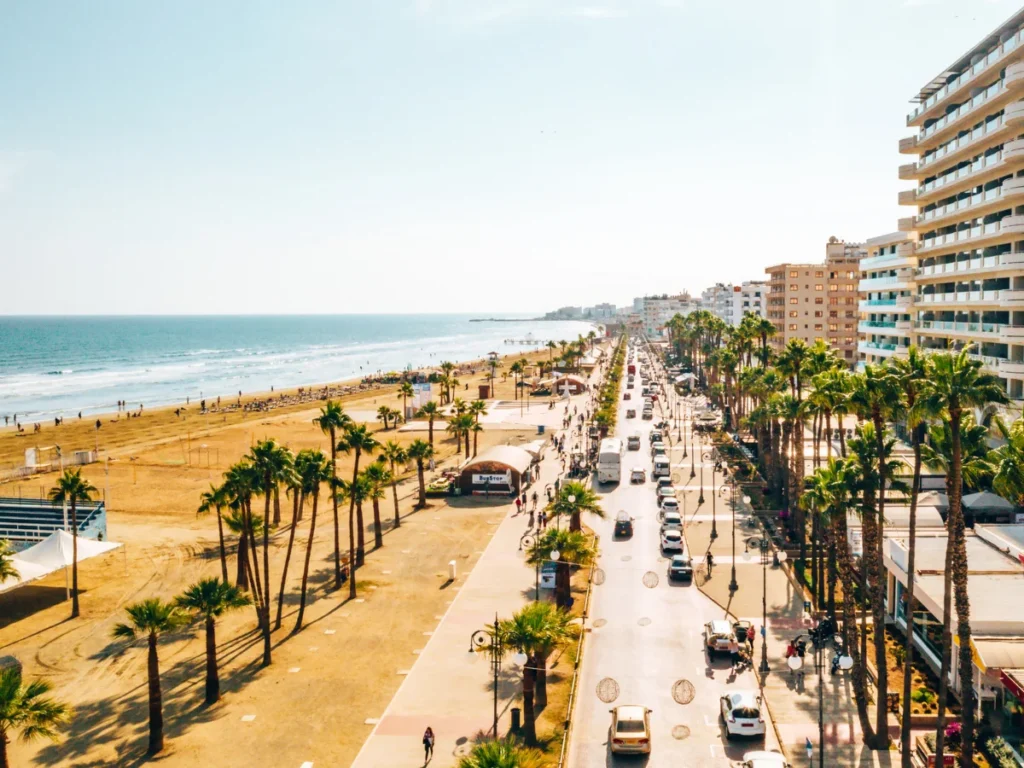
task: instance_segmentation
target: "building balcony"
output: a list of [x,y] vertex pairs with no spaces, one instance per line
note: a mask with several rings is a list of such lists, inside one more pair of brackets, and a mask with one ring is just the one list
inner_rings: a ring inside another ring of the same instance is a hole
[[[917,243],[917,256],[921,258],[1010,243],[1024,235],[1024,216],[1007,216],[1001,220],[982,225],[977,225],[934,237],[923,239]],[[1013,219],[1009,224],[1004,226],[1003,221]]]
[[907,233],[915,231],[915,219],[914,215],[909,217],[902,217],[898,219],[898,225],[897,227],[898,231]]
[[899,166],[898,171],[898,177],[902,180],[912,180],[918,177],[918,163],[911,163]]
[[916,201],[917,189],[912,189],[908,190],[901,190],[898,194],[898,205],[915,205]]
[[861,272],[869,272],[877,269],[900,268],[911,268],[916,266],[917,260],[912,251],[910,255],[890,254],[862,259],[860,263]]
[[963,161],[973,154],[978,154],[987,148],[1013,138],[1014,132],[1004,124],[1002,115],[993,120],[987,121],[964,135],[953,139],[942,145],[930,154],[922,156],[916,164],[916,171],[909,178],[922,178],[926,175],[940,173],[943,167],[948,167]]
[[911,330],[912,324],[910,320],[880,321],[874,321],[862,320],[858,325],[858,332],[869,335],[890,332],[895,333],[906,333]]
[[974,338],[988,339],[992,340],[1002,338],[1008,328],[1013,327],[1005,324],[981,322],[924,320],[916,323],[917,329],[935,336],[942,335],[965,335]]
[[952,275],[954,279],[960,280],[970,275],[974,275],[990,271],[1015,271],[1024,269],[1024,253],[1004,253],[995,255],[966,259],[950,262],[920,266],[917,270],[917,280],[922,281]]
[[1003,294],[1014,293],[1006,290],[991,289],[989,290],[969,290],[951,291],[943,293],[922,293],[916,297],[918,310],[922,311],[930,307],[946,305],[952,309],[954,304],[965,307],[972,306],[990,306],[997,307],[1011,299]]
[[925,151],[934,148],[958,132],[969,128],[971,124],[985,115],[999,110],[1008,102],[1017,99],[1024,88],[1024,64],[1017,62],[1007,67],[1003,79],[993,83],[976,95],[919,132],[918,137],[918,150]]
[[1000,151],[977,159],[970,165],[939,177],[917,188],[915,199],[918,204],[924,205],[939,199],[952,196],[959,192],[1012,173],[1024,165],[1024,140],[1015,140],[1006,143]]
[[908,347],[894,343],[863,340],[858,342],[857,350],[862,354],[880,357],[890,357],[901,354],[906,354]]
[[915,301],[915,297],[911,295],[904,295],[896,298],[886,299],[864,299],[859,302],[858,309],[861,313],[876,313],[880,312],[907,313],[913,308]]
[[1024,377],[1024,361],[1005,359],[1000,359],[997,370],[999,375],[1009,378],[1020,378]]
[[930,210],[913,217],[913,228],[904,231],[918,230],[950,224],[963,219],[980,217],[986,214],[1024,201],[1024,177],[1012,177],[1007,179],[997,188],[977,193],[968,198],[964,198]]
[[1024,48],[1021,44],[1024,39],[1024,33],[1018,32],[995,48],[991,52],[932,94],[922,103],[917,106],[907,117],[907,127],[919,125],[929,118],[940,114],[948,103],[966,93],[968,88],[975,87],[978,82],[1020,57],[1024,52]]
[[917,136],[913,135],[899,140],[899,152],[902,154],[916,154]]
[[1003,121],[1006,126],[1014,129],[1018,129],[1024,125],[1024,101],[1017,101],[1009,104],[1004,108]]
[[861,279],[858,286],[858,290],[862,292],[877,291],[891,291],[906,290],[911,287],[914,279],[913,275],[904,275],[887,276]]

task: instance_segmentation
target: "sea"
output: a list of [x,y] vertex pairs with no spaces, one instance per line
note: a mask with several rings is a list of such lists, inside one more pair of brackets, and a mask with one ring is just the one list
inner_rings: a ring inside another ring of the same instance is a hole
[[[380,373],[438,366],[444,360],[459,362],[482,358],[492,351],[502,355],[535,349],[548,341],[573,340],[595,328],[590,322],[544,321],[512,316],[504,321],[471,322],[474,316],[459,314],[404,315],[178,316],[0,317],[0,418],[9,414],[23,424],[63,417],[114,411],[118,400],[126,401],[129,408],[161,406],[199,399],[340,381]],[[516,344],[508,340],[529,340],[531,344]]]

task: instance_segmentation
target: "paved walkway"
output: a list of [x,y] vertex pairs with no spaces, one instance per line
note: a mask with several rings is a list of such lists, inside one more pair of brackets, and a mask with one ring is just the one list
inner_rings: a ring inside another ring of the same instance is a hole
[[[478,738],[491,732],[493,722],[493,673],[486,653],[469,653],[471,634],[493,623],[496,615],[505,619],[535,597],[536,571],[526,565],[519,543],[529,523],[529,513],[515,514],[515,504],[492,502],[494,509],[494,535],[469,572],[462,574],[447,588],[451,593],[451,604],[434,631],[424,633],[424,646],[409,659],[409,669],[394,671],[406,678],[379,719],[366,721],[374,727],[353,764],[354,768],[406,768],[423,764],[422,734],[429,724],[437,739],[431,768],[444,768],[455,765]],[[552,411],[535,403],[527,416],[532,424],[545,424],[549,444],[541,468],[541,477],[532,487],[543,499],[545,485],[554,482],[561,468],[557,452],[550,447],[551,430],[560,432],[565,401],[561,399]],[[508,659],[502,664],[498,688],[499,735],[509,732],[512,706],[521,706],[521,674]],[[585,410],[589,395],[574,396],[568,405]],[[455,500],[453,506],[464,504],[482,505],[488,502],[478,498]]]
[[[819,681],[814,671],[812,654],[808,653],[803,681],[785,665],[785,649],[790,639],[807,631],[814,623],[804,612],[804,594],[781,567],[761,566],[759,553],[752,553],[749,559],[744,559],[744,541],[758,534],[758,529],[747,526],[749,509],[741,501],[737,513],[735,571],[739,589],[733,594],[729,590],[732,566],[732,517],[728,499],[719,498],[716,519],[718,538],[711,541],[710,488],[705,489],[705,504],[697,506],[698,486],[689,487],[688,472],[677,485],[686,488],[677,495],[687,497],[686,536],[691,552],[703,562],[703,556],[708,550],[714,555],[715,566],[710,580],[697,579],[700,589],[733,616],[753,621],[759,632],[755,644],[755,664],[760,663],[762,648],[760,630],[763,623],[762,594],[767,593],[767,655],[770,671],[764,682],[765,695],[783,748],[794,766],[808,764],[804,745],[809,738],[813,746],[816,766],[818,753]],[[822,679],[823,720],[825,724],[825,764],[837,768],[899,765],[899,752],[873,752],[863,746],[849,673],[827,674]],[[893,717],[889,726],[894,737],[898,737],[898,724]],[[705,467],[706,483],[711,464]],[[875,715],[873,706],[870,711],[872,723]]]

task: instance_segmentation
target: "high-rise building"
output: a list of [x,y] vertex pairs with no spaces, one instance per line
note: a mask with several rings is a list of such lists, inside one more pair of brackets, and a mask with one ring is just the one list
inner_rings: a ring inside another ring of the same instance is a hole
[[915,315],[916,270],[917,259],[913,252],[913,242],[906,233],[896,232],[866,240],[868,257],[861,260],[860,301],[859,306],[860,314],[858,351],[862,362],[878,363],[889,357],[905,355],[912,338]]
[[763,281],[747,281],[739,285],[735,285],[719,283],[704,290],[701,297],[701,306],[730,325],[739,325],[745,315],[749,313],[764,317],[766,316],[766,299],[768,291],[768,283]]
[[785,263],[766,268],[769,278],[767,316],[776,327],[776,335],[770,340],[777,353],[792,339],[801,339],[809,345],[821,340],[833,345],[841,358],[853,365],[857,358],[858,287],[860,276],[860,260],[866,251],[861,243],[846,243],[831,237],[826,246],[825,263]]
[[1024,398],[1024,94],[1024,8],[929,81],[916,95],[917,106],[907,117],[907,125],[918,129],[917,134],[899,141],[899,152],[918,155],[917,161],[899,166],[898,178],[916,181],[917,187],[899,193],[899,204],[918,206],[916,215],[899,220],[899,229],[909,235],[907,242],[897,243],[897,253],[915,256],[913,327],[908,339],[927,349],[959,350],[968,344],[990,372],[1001,378],[1011,399]]
[[730,325],[735,325],[734,311],[733,286],[729,284],[718,283],[702,291],[701,299],[701,307]]
[[639,303],[640,309],[636,312],[642,318],[644,332],[649,336],[655,337],[663,335],[663,329],[668,320],[678,314],[685,316],[692,311],[697,308],[697,303],[692,300],[689,294],[684,293],[673,296],[665,294],[657,296],[647,296],[633,300],[635,308]]

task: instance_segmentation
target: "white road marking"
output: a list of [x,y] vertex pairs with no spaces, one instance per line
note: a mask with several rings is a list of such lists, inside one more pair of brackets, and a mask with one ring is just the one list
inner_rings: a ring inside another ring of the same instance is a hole
[[255,720],[256,719],[256,715],[250,714],[248,715],[244,715],[241,717],[241,721],[246,722],[251,722]]

